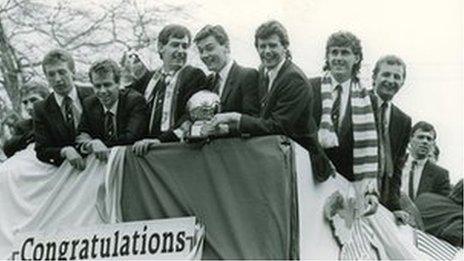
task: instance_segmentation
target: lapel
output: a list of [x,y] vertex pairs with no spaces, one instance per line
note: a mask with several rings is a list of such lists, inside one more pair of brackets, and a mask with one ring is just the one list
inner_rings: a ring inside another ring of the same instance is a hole
[[118,137],[123,128],[122,124],[120,123],[124,122],[124,114],[126,113],[125,109],[126,97],[127,92],[123,90],[120,90],[119,93],[119,98],[116,115],[116,123],[117,135]]
[[432,182],[430,181],[432,177],[432,174],[430,173],[429,172],[431,165],[430,165],[431,163],[427,160],[422,171],[422,173],[418,188],[417,195],[418,195],[424,191],[427,191]]
[[51,122],[53,127],[57,129],[59,133],[67,135],[71,132],[70,131],[67,126],[66,127],[65,121],[60,108],[55,98],[54,94],[50,94],[49,99],[47,101],[47,111]]
[[235,76],[237,71],[239,70],[238,66],[234,61],[233,64],[230,70],[225,83],[224,85],[224,89],[221,98],[220,96],[221,104],[225,104],[226,101],[232,90],[235,89],[234,86],[236,78]]
[[[282,75],[286,73],[286,71],[291,64],[292,63],[288,60],[286,60],[280,69],[278,73],[271,86],[271,88],[270,92],[267,93],[263,110],[263,112],[267,111],[269,106],[269,101],[271,97],[273,97],[275,92],[277,92],[277,87],[275,86],[279,86],[282,85]],[[264,86],[264,91],[266,91],[267,87],[268,86]],[[263,78],[264,76],[264,70],[263,72]]]

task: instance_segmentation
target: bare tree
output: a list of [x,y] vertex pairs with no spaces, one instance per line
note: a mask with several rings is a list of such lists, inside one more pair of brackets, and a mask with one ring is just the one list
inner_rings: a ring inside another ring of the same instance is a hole
[[20,111],[20,90],[24,82],[35,77],[43,77],[41,70],[41,59],[46,52],[53,48],[62,48],[72,52],[76,62],[78,81],[87,82],[86,70],[91,62],[101,56],[109,56],[114,58],[114,54],[121,55],[125,49],[134,49],[138,50],[147,48],[161,27],[169,20],[186,21],[190,18],[185,10],[196,6],[173,5],[157,1],[151,3],[132,0],[121,0],[105,4],[91,3],[84,5],[80,5],[68,0],[62,0],[53,5],[30,0],[7,0],[4,4],[0,5],[0,87],[4,88],[12,106],[16,111]]

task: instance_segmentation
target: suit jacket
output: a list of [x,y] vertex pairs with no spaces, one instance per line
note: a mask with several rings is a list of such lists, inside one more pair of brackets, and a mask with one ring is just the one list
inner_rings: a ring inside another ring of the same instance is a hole
[[[258,81],[258,70],[243,67],[234,62],[230,70],[225,83],[223,92],[221,98],[221,112],[238,112],[244,114],[255,116],[259,115],[260,106],[259,102]],[[207,83],[209,89],[213,91],[214,74],[208,76]]]
[[145,74],[139,79],[130,84],[125,87],[126,89],[130,89],[134,90],[138,92],[142,95],[144,95],[144,93],[154,73],[154,71],[149,71],[147,70]]
[[286,60],[277,75],[268,94],[267,91],[268,87],[264,83],[264,70],[262,67],[259,74],[259,92],[261,103],[260,117],[254,117],[243,113],[239,126],[240,133],[248,133],[255,136],[262,135],[273,135],[278,134],[290,137],[310,152],[314,172],[316,180],[322,181],[328,178],[331,173],[331,169],[328,160],[317,139],[317,129],[312,117],[312,88],[305,75],[293,62]]
[[9,157],[13,156],[17,152],[26,148],[30,143],[34,142],[33,119],[28,119],[18,122],[15,126],[15,134],[9,139],[4,143],[3,149],[6,156]]
[[138,140],[142,139],[146,134],[148,130],[148,108],[142,95],[130,89],[125,89],[123,90],[119,90],[119,97],[116,115],[116,137],[112,140],[107,140],[105,136],[105,127],[103,123],[105,122],[105,114],[103,106],[96,96],[92,95],[85,100],[83,104],[83,112],[78,129],[79,133],[87,133],[94,139],[99,139],[109,147],[114,146],[131,144]]
[[[348,101],[344,117],[339,127],[339,146],[334,148],[324,149],[327,155],[336,168],[338,173],[344,176],[348,181],[354,181],[353,164],[353,151],[354,143],[352,126],[351,111],[351,105]],[[318,128],[319,126],[322,115],[321,81],[322,77],[320,77],[310,79],[311,86],[314,88],[312,115]]]
[[[391,157],[393,165],[393,173],[392,177],[385,177],[385,182],[382,187],[380,193],[380,202],[393,211],[401,208],[399,203],[401,186],[402,164],[404,158],[406,154],[406,149],[408,144],[411,130],[411,118],[393,104],[391,104],[391,111],[389,125],[389,133],[391,152]],[[376,96],[370,91],[370,96],[372,101],[376,119],[377,121],[378,105],[378,101]]]
[[[70,132],[67,127],[60,108],[55,99],[54,95],[50,95],[44,100],[39,102],[34,105],[34,130],[35,148],[38,159],[44,162],[60,166],[64,159],[60,153],[62,148],[68,146],[75,146],[75,139],[77,131],[73,133]],[[83,104],[83,100],[93,94],[93,88],[77,87],[76,88],[81,104]]]
[[444,196],[448,196],[451,190],[449,178],[449,174],[447,170],[429,161],[427,161],[424,166],[421,177],[416,197],[423,193],[427,192],[431,192],[437,194],[443,195]]
[[[189,118],[186,108],[187,101],[189,100],[192,95],[200,90],[207,88],[206,83],[206,77],[204,73],[201,69],[187,65],[179,73],[175,88],[174,109],[175,107],[174,116],[174,127],[158,136],[154,136],[148,133],[148,137],[153,138],[157,138],[163,142],[171,142],[179,140],[173,131]],[[142,95],[143,95],[155,71],[151,71],[148,80],[142,81],[140,85],[134,88],[141,91]]]

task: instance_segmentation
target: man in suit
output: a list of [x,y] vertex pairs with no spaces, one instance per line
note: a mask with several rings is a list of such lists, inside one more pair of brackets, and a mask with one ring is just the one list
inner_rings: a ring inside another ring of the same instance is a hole
[[393,55],[387,55],[378,60],[373,71],[373,91],[371,95],[372,102],[376,118],[378,132],[379,136],[380,172],[379,178],[380,202],[391,210],[399,210],[400,206],[399,202],[401,181],[401,166],[405,155],[411,129],[411,118],[392,103],[393,97],[401,88],[404,84],[406,73],[406,66],[402,59]]
[[93,93],[92,88],[85,88],[75,87],[74,81],[75,69],[74,61],[71,55],[67,52],[63,50],[51,50],[45,57],[42,63],[42,67],[49,85],[53,89],[53,93],[48,96],[45,100],[37,103],[34,107],[34,130],[35,148],[38,160],[58,166],[65,160],[69,161],[72,166],[80,170],[85,169],[85,163],[82,157],[75,148],[75,139],[77,132],[77,128],[82,112],[82,101]]
[[436,131],[432,125],[424,121],[420,121],[413,126],[411,131],[409,155],[407,156],[402,169],[401,191],[407,195],[413,200],[422,193],[429,192],[447,196],[451,190],[448,171],[432,162],[427,158],[431,149],[432,149],[436,139]]
[[209,89],[219,95],[221,102],[221,112],[237,112],[249,115],[255,116],[259,115],[258,80],[258,73],[256,69],[242,67],[230,58],[230,48],[228,36],[222,26],[218,25],[214,26],[206,25],[197,34],[194,39],[200,54],[200,57],[203,62],[213,74],[209,75],[207,80]]
[[131,144],[141,139],[146,135],[147,129],[148,108],[142,95],[130,89],[120,89],[121,77],[121,71],[117,63],[110,59],[106,59],[93,63],[89,71],[89,77],[95,91],[95,95],[87,98],[83,103],[83,111],[79,128],[79,135],[76,140],[82,144],[82,150],[87,152],[96,154],[97,159],[106,160],[109,151],[108,147]]
[[150,80],[146,86],[139,86],[135,89],[142,91],[149,106],[149,133],[146,139],[141,140],[135,143],[132,150],[138,155],[143,155],[148,151],[149,147],[160,142],[175,142],[183,139],[185,133],[188,128],[188,113],[186,110],[186,104],[189,98],[196,92],[205,88],[206,77],[202,70],[188,65],[186,65],[187,57],[187,51],[191,42],[191,35],[189,31],[186,27],[179,25],[171,24],[163,28],[158,36],[158,52],[163,64],[161,67],[152,72]]
[[286,135],[294,140],[310,152],[311,159],[316,180],[324,182],[333,172],[331,165],[319,144],[316,135],[316,126],[311,117],[312,89],[305,75],[298,66],[292,62],[288,48],[289,40],[287,32],[281,23],[272,20],[261,25],[255,33],[255,46],[261,59],[262,63],[259,73],[259,94],[261,102],[260,117],[234,112],[216,114],[211,123],[211,128],[218,128],[222,124],[228,124],[230,130],[237,129],[241,133],[247,133],[254,136],[267,135]]
[[34,104],[45,99],[50,93],[45,83],[37,81],[31,81],[26,83],[21,90],[22,92],[21,97],[22,103],[27,114],[29,118],[20,121],[16,123],[14,127],[15,131],[12,137],[6,141],[3,147],[6,156],[9,157],[13,156],[15,153],[26,148],[30,144],[34,142],[34,135],[32,115],[33,115],[33,108]]

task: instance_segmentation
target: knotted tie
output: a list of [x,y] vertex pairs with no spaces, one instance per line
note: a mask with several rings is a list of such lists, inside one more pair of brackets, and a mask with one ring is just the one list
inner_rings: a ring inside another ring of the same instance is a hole
[[220,88],[221,78],[219,74],[217,73],[214,74],[213,85],[212,83],[213,88],[212,91],[217,94],[220,95]]
[[410,196],[411,200],[414,200],[415,196],[414,189],[414,177],[415,169],[417,165],[417,161],[415,160],[413,160],[411,164],[411,168],[409,174],[409,198]]
[[161,133],[160,127],[162,114],[162,108],[167,85],[166,80],[167,74],[163,74],[159,80],[157,85],[154,89],[154,94],[152,95],[156,98],[150,103],[151,114],[150,129],[150,134],[157,136]]
[[75,134],[75,128],[74,117],[72,99],[68,96],[66,96],[63,101],[64,112],[65,116],[65,121],[67,126],[73,135]]
[[341,99],[342,89],[341,85],[337,85],[335,88],[336,93],[336,97],[333,103],[331,113],[331,117],[335,132],[338,134],[339,123]]
[[107,111],[105,114],[105,120],[104,124],[105,128],[105,138],[107,141],[111,141],[115,137],[116,131],[115,133],[115,128],[113,118],[114,114],[110,111]]

